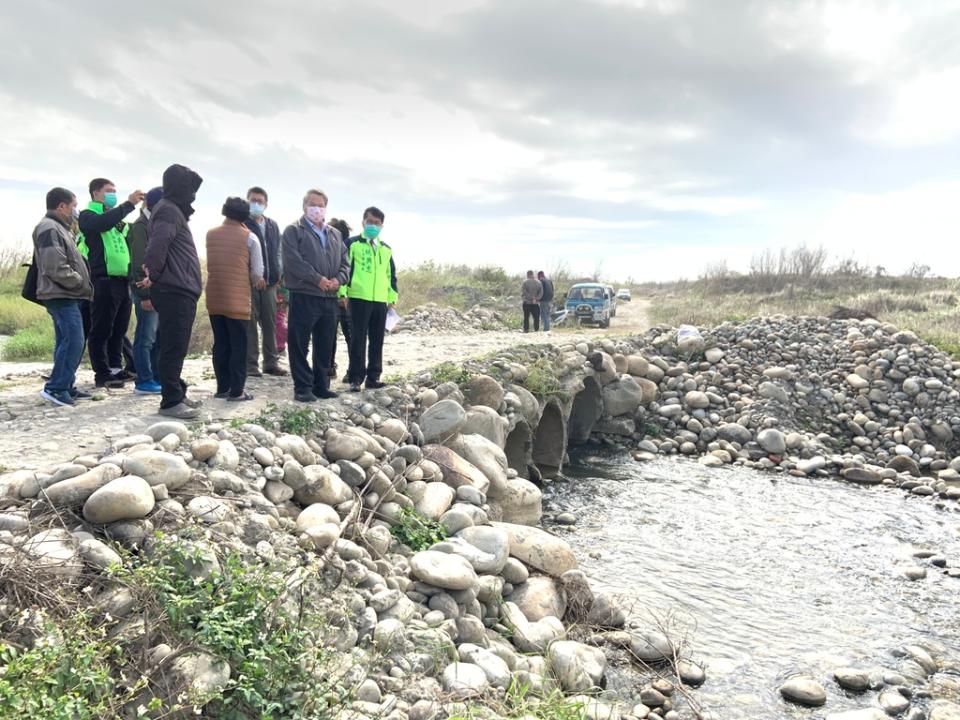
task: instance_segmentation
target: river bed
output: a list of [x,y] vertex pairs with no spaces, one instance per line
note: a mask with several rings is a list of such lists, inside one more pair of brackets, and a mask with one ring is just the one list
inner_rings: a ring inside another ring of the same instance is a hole
[[[573,456],[564,481],[556,483],[544,494],[548,513],[571,511],[579,518],[576,526],[551,528],[574,546],[586,574],[596,586],[616,594],[641,618],[667,619],[689,631],[692,657],[706,665],[707,682],[695,695],[716,718],[822,717],[825,713],[875,705],[877,693],[849,694],[831,679],[837,667],[900,670],[905,660],[895,655],[902,645],[924,643],[936,648],[955,668],[930,679],[936,695],[957,699],[952,689],[960,684],[960,580],[912,555],[926,549],[948,558],[948,567],[960,566],[960,514],[933,501],[883,487],[858,487],[837,480],[799,478],[732,467],[711,469],[686,460],[658,459],[641,465],[622,453]],[[784,703],[777,690],[784,679],[795,673],[810,674],[827,688],[826,707],[811,711]],[[920,565],[927,568],[926,579],[907,581],[903,568]]]

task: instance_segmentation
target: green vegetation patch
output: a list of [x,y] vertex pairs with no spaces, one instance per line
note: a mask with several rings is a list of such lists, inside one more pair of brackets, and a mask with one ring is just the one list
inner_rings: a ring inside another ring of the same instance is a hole
[[400,511],[397,521],[391,528],[390,532],[397,541],[409,547],[416,552],[427,549],[433,545],[446,539],[448,535],[445,527],[439,522],[429,519],[413,508],[402,507]]

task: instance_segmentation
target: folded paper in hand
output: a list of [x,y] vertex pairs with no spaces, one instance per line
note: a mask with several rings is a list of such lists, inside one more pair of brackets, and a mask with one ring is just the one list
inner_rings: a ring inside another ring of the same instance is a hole
[[392,332],[395,326],[400,322],[401,318],[394,308],[389,308],[386,317],[385,326],[386,332]]

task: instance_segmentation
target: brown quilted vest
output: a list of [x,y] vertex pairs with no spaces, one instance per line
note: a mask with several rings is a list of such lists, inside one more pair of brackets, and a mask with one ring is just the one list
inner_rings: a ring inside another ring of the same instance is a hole
[[206,306],[209,315],[222,315],[232,319],[249,320],[251,316],[251,292],[250,261],[247,240],[250,230],[242,224],[231,220],[225,220],[224,224],[208,231],[206,238],[206,254],[208,278],[206,288]]

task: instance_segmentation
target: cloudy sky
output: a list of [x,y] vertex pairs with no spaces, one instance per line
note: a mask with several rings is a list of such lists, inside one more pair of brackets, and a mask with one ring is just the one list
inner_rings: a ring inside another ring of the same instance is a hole
[[321,186],[331,197],[329,214],[348,218],[355,228],[365,205],[376,204],[387,213],[384,235],[401,263],[436,262],[496,263],[513,270],[566,266],[585,273],[601,265],[610,279],[691,277],[718,259],[744,270],[755,251],[805,243],[895,270],[923,261],[943,275],[960,275],[960,0],[416,0],[236,0],[226,3],[173,0],[158,4],[108,3],[99,14],[88,3],[34,0],[7,6],[0,28],[0,180],[0,246],[28,248],[31,229],[43,212],[44,192],[64,184],[85,200],[88,179],[101,175],[114,179],[121,195],[158,184],[163,169],[173,161],[189,165],[205,178],[192,224],[196,238],[218,221],[222,199],[259,183],[270,192],[269,213],[283,226],[297,218],[304,189]]

